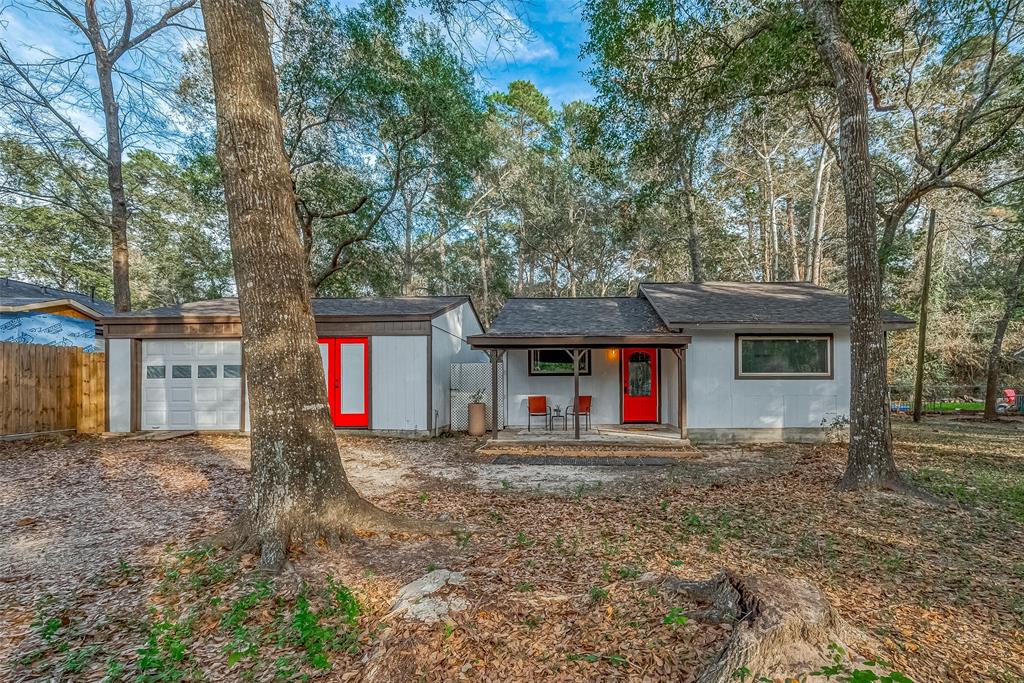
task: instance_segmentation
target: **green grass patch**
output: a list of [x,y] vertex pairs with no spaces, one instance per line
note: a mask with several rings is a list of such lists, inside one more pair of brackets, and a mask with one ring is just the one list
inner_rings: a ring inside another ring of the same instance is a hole
[[918,471],[908,473],[915,483],[939,495],[952,497],[962,504],[971,506],[981,504],[991,505],[1011,515],[1016,521],[1024,523],[1024,468],[1014,468],[1000,467],[987,462],[965,459],[963,467],[953,472],[930,468],[923,468]]

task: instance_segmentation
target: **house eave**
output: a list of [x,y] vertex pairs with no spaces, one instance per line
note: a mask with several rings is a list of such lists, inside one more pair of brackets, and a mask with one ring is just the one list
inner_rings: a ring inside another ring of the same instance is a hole
[[610,335],[499,335],[473,335],[466,338],[469,344],[476,349],[562,348],[599,348],[635,346],[640,347],[679,348],[687,346],[691,340],[691,336],[679,334],[668,333],[662,334]]
[[[824,328],[849,327],[849,322],[807,322],[761,321],[709,322],[689,322],[673,321],[668,324],[671,329],[683,331],[690,330],[695,331],[699,330],[714,331],[749,330],[800,331],[816,331]],[[883,330],[894,330],[913,329],[917,324],[912,321],[883,322]]]
[[71,308],[95,320],[103,318],[103,314],[73,299],[65,298],[61,298],[16,305],[0,305],[0,312],[7,313],[28,312],[55,307],[66,306]]

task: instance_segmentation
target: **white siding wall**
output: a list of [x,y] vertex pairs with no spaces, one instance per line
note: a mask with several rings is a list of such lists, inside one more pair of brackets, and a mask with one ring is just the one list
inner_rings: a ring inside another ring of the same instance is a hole
[[[686,353],[688,427],[694,429],[817,428],[839,415],[849,415],[849,330],[840,327],[821,329],[834,334],[834,379],[735,380],[734,331],[693,332],[691,344]],[[508,356],[508,387],[509,425],[525,426],[527,419],[526,398],[530,395],[546,395],[552,405],[566,406],[572,402],[572,377],[552,377],[528,376],[527,351],[509,351]],[[620,421],[620,402],[619,358],[611,359],[606,349],[595,349],[592,353],[593,375],[580,377],[581,393],[593,395],[593,422],[600,424],[614,424]],[[665,424],[678,425],[677,359],[671,350],[662,350],[659,356],[661,421]]]
[[432,320],[431,360],[432,376],[432,398],[434,415],[433,430],[438,432],[449,427],[451,423],[450,408],[450,398],[451,366],[452,358],[462,350],[467,349],[466,336],[480,334],[483,330],[471,306],[468,302]]
[[371,405],[370,428],[376,430],[423,431],[427,429],[427,336],[372,336],[370,350],[372,371],[371,380],[372,401]]
[[[735,380],[735,332],[692,332],[692,342],[686,354],[688,427],[693,429],[710,428],[750,429],[755,428],[795,428],[820,427],[823,419],[829,422],[838,415],[849,415],[850,353],[848,328],[821,329],[834,334],[834,379]],[[665,391],[676,392],[674,358],[664,365]],[[663,414],[675,424],[675,408]]]
[[131,339],[111,339],[106,342],[109,376],[108,411],[110,432],[129,432],[131,428],[131,407],[133,399],[131,395]]
[[678,376],[677,361],[675,354],[671,349],[664,349],[660,350],[661,375],[660,396],[662,411],[662,423],[678,426],[678,384],[677,380]]
[[[528,352],[524,350],[512,350],[507,353],[508,423],[512,426],[527,426],[527,397],[531,395],[544,395],[548,397],[549,407],[558,406],[564,408],[572,404],[574,389],[573,376],[530,376],[528,372]],[[618,424],[621,418],[620,399],[620,378],[619,349],[614,349],[614,356],[606,349],[593,349],[591,353],[591,375],[580,375],[580,395],[592,395],[592,424]]]

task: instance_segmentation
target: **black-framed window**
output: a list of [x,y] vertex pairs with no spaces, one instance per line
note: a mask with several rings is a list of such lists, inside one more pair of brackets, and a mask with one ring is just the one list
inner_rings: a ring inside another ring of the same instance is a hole
[[146,379],[164,379],[166,376],[166,366],[162,365],[146,365]]
[[241,378],[241,369],[243,367],[239,364],[225,364],[222,371],[224,378]]
[[217,378],[217,365],[210,364],[210,365],[201,364],[197,366],[197,378],[202,379]]
[[177,379],[192,378],[192,365],[172,365],[172,378]]
[[[530,349],[529,354],[529,375],[546,375],[557,376],[574,375],[573,368],[572,352],[565,349]],[[580,356],[579,375],[591,375],[591,350],[584,350]]]
[[833,337],[829,334],[805,334],[801,335],[736,335],[736,379],[772,379],[833,378]]

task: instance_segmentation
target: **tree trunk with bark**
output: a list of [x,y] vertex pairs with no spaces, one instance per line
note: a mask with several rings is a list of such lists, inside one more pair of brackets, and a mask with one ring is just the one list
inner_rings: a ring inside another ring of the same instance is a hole
[[284,150],[277,84],[260,0],[207,0],[202,7],[212,68],[217,118],[217,156],[223,177],[242,328],[242,342],[252,423],[250,488],[245,507],[237,521],[213,540],[242,552],[259,552],[261,569],[275,572],[285,564],[290,541],[320,537],[337,543],[354,529],[422,531],[432,526],[385,513],[360,497],[346,478],[331,422],[294,205],[295,197]]
[[1021,289],[1024,278],[1024,254],[1022,254],[1012,279],[1006,291],[1006,303],[1003,315],[997,323],[993,340],[988,356],[986,374],[986,390],[984,414],[984,420],[994,420],[997,415],[997,406],[999,395],[999,383],[1002,347],[1006,331],[1017,309],[1021,304]]
[[814,244],[815,255],[814,256],[814,267],[811,276],[811,282],[816,285],[821,285],[821,274],[823,258],[823,249],[824,245],[823,241],[825,225],[828,207],[828,201],[831,188],[831,164],[825,168],[824,188],[820,199]]
[[866,67],[842,29],[838,0],[802,0],[804,9],[817,28],[817,50],[834,77],[839,110],[839,149],[847,219],[847,272],[850,310],[851,358],[850,439],[847,468],[839,484],[840,489],[883,488],[903,488],[903,484],[893,459],[886,391],[885,343],[881,314],[881,289],[876,240],[876,199],[869,154]]
[[925,353],[931,283],[931,269],[934,240],[934,233],[936,218],[936,209],[931,209],[929,216],[926,239],[926,246],[920,306],[920,317],[918,323],[919,329],[914,393],[913,416],[913,422],[920,422],[923,411],[923,392]]
[[796,233],[794,209],[794,204],[792,195],[787,195],[785,199],[786,207],[787,230],[788,234],[790,250],[790,256],[791,280],[796,281],[801,280],[800,263],[798,252],[799,247]]
[[105,56],[97,55],[96,67],[105,122],[107,181],[111,205],[110,221],[114,302],[116,312],[126,312],[131,310],[128,233],[128,210],[123,178],[123,148],[119,105],[116,99],[112,79],[113,66]]
[[819,207],[822,203],[825,176],[828,159],[828,143],[823,140],[816,164],[811,203],[808,214],[807,245],[805,259],[805,279],[816,284],[815,276],[820,238],[819,213]]

